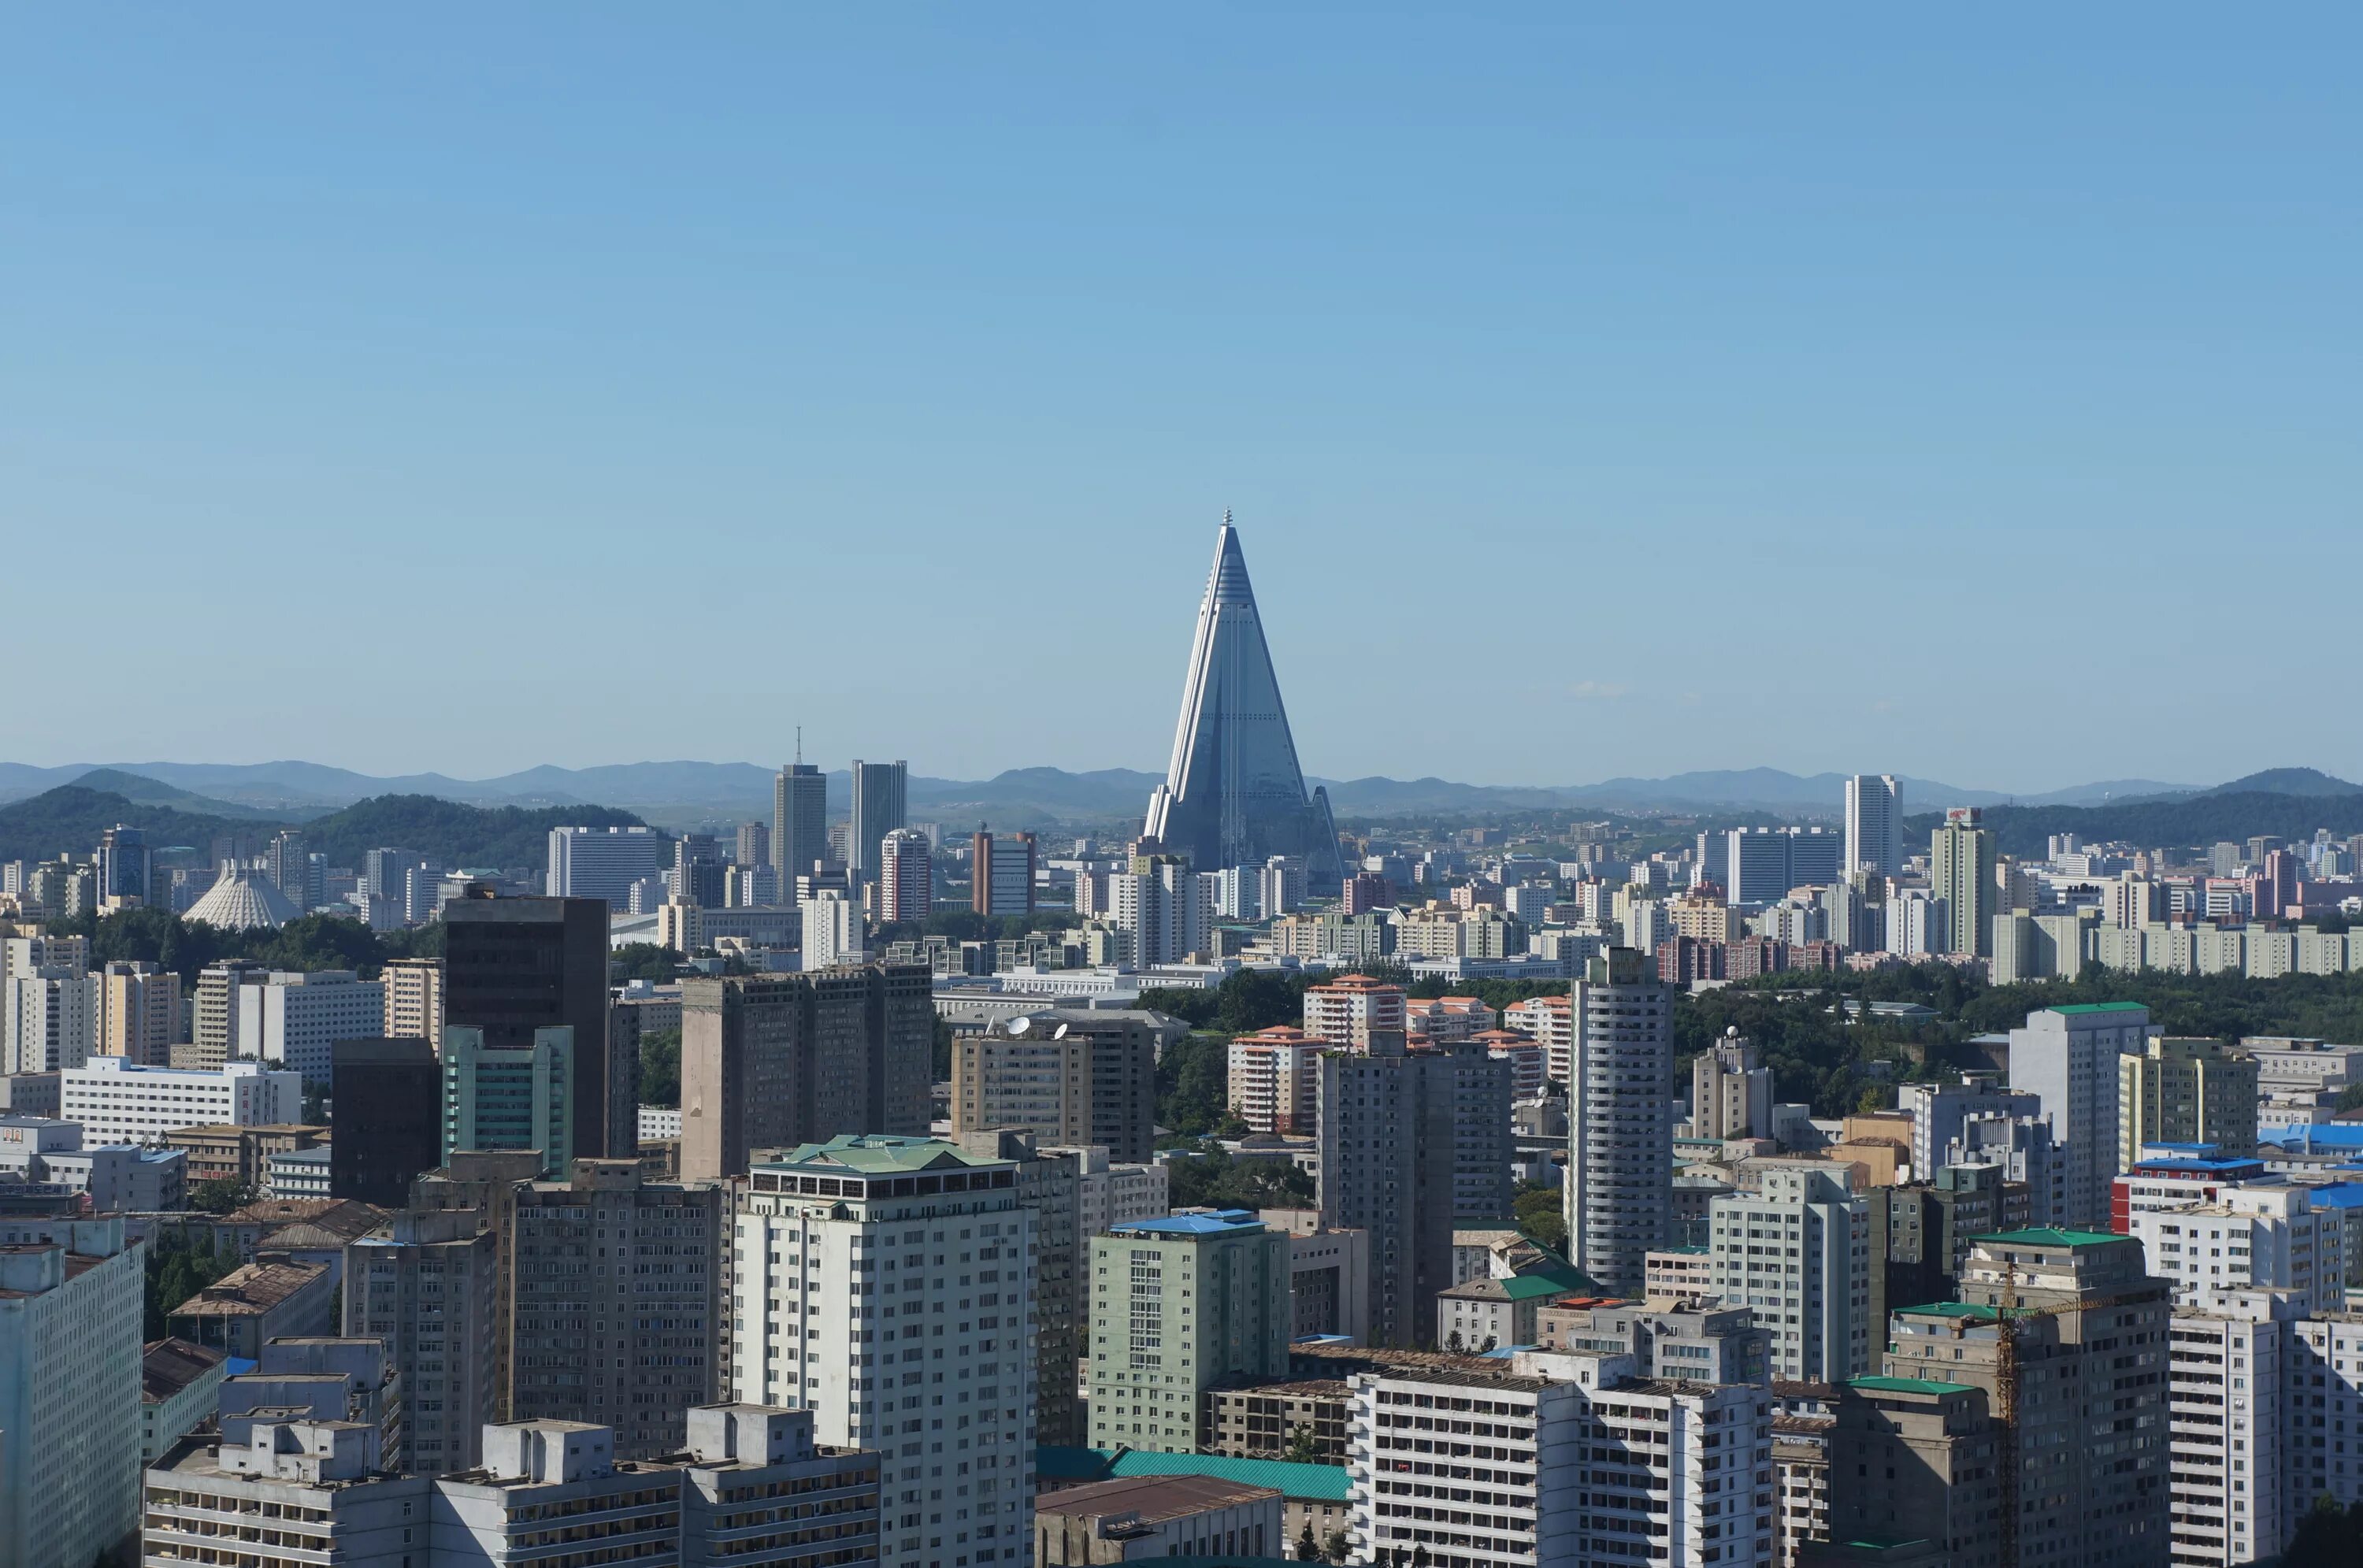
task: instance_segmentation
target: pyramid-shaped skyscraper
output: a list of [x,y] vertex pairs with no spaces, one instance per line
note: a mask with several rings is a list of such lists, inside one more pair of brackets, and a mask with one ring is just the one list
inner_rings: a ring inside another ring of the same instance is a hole
[[1200,871],[1260,866],[1275,855],[1303,858],[1311,886],[1335,888],[1342,878],[1342,865],[1326,790],[1307,792],[1238,539],[1226,513],[1198,620],[1167,780],[1151,794],[1144,832],[1171,852],[1187,854]]

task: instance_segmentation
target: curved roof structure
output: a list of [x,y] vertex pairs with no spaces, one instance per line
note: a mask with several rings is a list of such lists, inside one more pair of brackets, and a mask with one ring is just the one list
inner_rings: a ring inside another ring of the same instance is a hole
[[261,873],[250,867],[226,863],[217,880],[186,912],[185,919],[222,929],[241,930],[281,927],[300,913],[292,901]]
[[1301,857],[1314,884],[1342,880],[1342,864],[1326,791],[1307,793],[1237,536],[1226,514],[1199,616],[1167,780],[1152,793],[1143,832],[1169,851],[1189,856],[1198,871],[1262,865],[1274,855]]

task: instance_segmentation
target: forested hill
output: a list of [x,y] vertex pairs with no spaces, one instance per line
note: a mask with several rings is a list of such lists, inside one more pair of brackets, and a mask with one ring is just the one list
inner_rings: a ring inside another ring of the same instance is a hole
[[[2191,846],[2269,834],[2291,842],[2310,838],[2319,827],[2342,836],[2363,832],[2363,793],[2293,794],[2243,790],[2233,792],[2136,801],[2100,807],[2036,806],[1987,806],[1982,811],[1983,823],[1996,833],[2000,849],[2010,855],[2042,856],[2052,834],[2074,833],[2088,844],[2124,840],[2143,846]],[[1907,843],[1924,847],[1943,813],[1928,813],[1906,818]]]
[[[360,868],[361,856],[372,847],[397,847],[416,852],[438,867],[531,867],[546,863],[548,832],[558,825],[640,826],[642,819],[627,811],[587,804],[544,808],[478,807],[425,795],[388,795],[365,801],[298,824],[311,850],[323,854],[332,865]],[[105,829],[119,823],[143,829],[151,848],[185,845],[205,851],[217,834],[266,839],[279,824],[255,819],[216,816],[135,800],[113,791],[67,785],[0,807],[0,860],[53,858],[61,853],[87,854]]]
[[477,807],[427,795],[392,795],[371,798],[300,825],[313,849],[326,855],[331,864],[359,867],[367,849],[393,846],[417,852],[439,867],[527,867],[546,864],[549,832],[561,824],[598,827],[643,825],[641,817],[621,809],[585,805],[541,808]]

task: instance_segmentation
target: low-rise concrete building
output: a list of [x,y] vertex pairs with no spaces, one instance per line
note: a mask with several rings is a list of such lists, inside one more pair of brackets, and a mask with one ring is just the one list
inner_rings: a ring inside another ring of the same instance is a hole
[[1035,1524],[1035,1568],[1075,1568],[1180,1556],[1285,1557],[1283,1496],[1280,1491],[1199,1474],[1122,1478],[1061,1489],[1037,1496]]
[[330,1331],[335,1283],[330,1268],[268,1254],[198,1291],[168,1317],[169,1335],[242,1359],[259,1360],[265,1342],[283,1337],[323,1335]]
[[149,1342],[144,1348],[142,1368],[141,1454],[143,1466],[152,1465],[183,1436],[216,1414],[218,1390],[227,1373],[227,1359],[223,1353],[177,1339],[167,1338]]
[[1346,1455],[1346,1428],[1351,1403],[1350,1388],[1341,1380],[1300,1380],[1209,1390],[1203,1428],[1211,1452],[1239,1458],[1270,1459],[1302,1456],[1302,1462],[1342,1465]]

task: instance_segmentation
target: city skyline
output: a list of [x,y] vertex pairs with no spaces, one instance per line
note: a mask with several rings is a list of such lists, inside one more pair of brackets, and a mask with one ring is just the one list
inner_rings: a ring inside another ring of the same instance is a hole
[[[1905,16],[1821,35],[1762,18],[1512,17],[1461,28],[1381,11],[1349,30],[1315,16],[740,16],[695,31],[616,17],[471,18],[463,56],[408,18],[288,14],[267,51],[183,17],[103,33],[71,12],[28,20],[3,247],[12,355],[0,378],[0,481],[18,581],[75,582],[94,540],[115,553],[107,635],[91,635],[82,594],[20,594],[12,625],[25,646],[75,648],[82,679],[35,684],[12,715],[44,760],[121,754],[119,723],[77,691],[138,692],[147,755],[228,756],[214,701],[227,676],[267,691],[284,745],[367,767],[494,770],[553,762],[691,752],[783,709],[778,733],[723,752],[784,760],[793,722],[841,756],[908,756],[939,777],[1159,759],[1209,525],[1228,506],[1257,541],[1259,586],[1306,770],[1327,778],[1408,772],[1405,715],[1488,742],[1483,783],[1756,765],[1993,780],[2187,775],[2182,737],[2210,727],[2298,736],[2321,728],[2308,685],[2223,653],[2211,627],[2352,578],[2363,560],[2345,381],[2357,238],[2341,201],[2357,127],[2340,72],[2357,18],[2324,9],[2271,31],[2168,16],[2047,17],[2041,47]],[[943,671],[948,654],[1013,690],[1089,703],[1090,722],[1023,735]],[[839,679],[801,680],[775,657],[780,593],[822,559],[829,591],[791,594],[799,640],[844,651]],[[1762,701],[1758,683],[1837,645],[1861,648],[1810,701]],[[434,693],[433,739],[391,734],[376,689]],[[611,651],[594,680],[556,656],[553,626],[596,634]],[[976,613],[1037,603],[1060,613],[971,644]],[[2330,772],[2363,774],[2363,741],[2333,733],[2308,745]],[[1978,631],[1970,656],[1914,634],[1947,617]],[[691,660],[633,657],[688,624]],[[1419,657],[1417,638],[1460,638],[1463,657]],[[2145,635],[2072,635],[2099,618]]]

